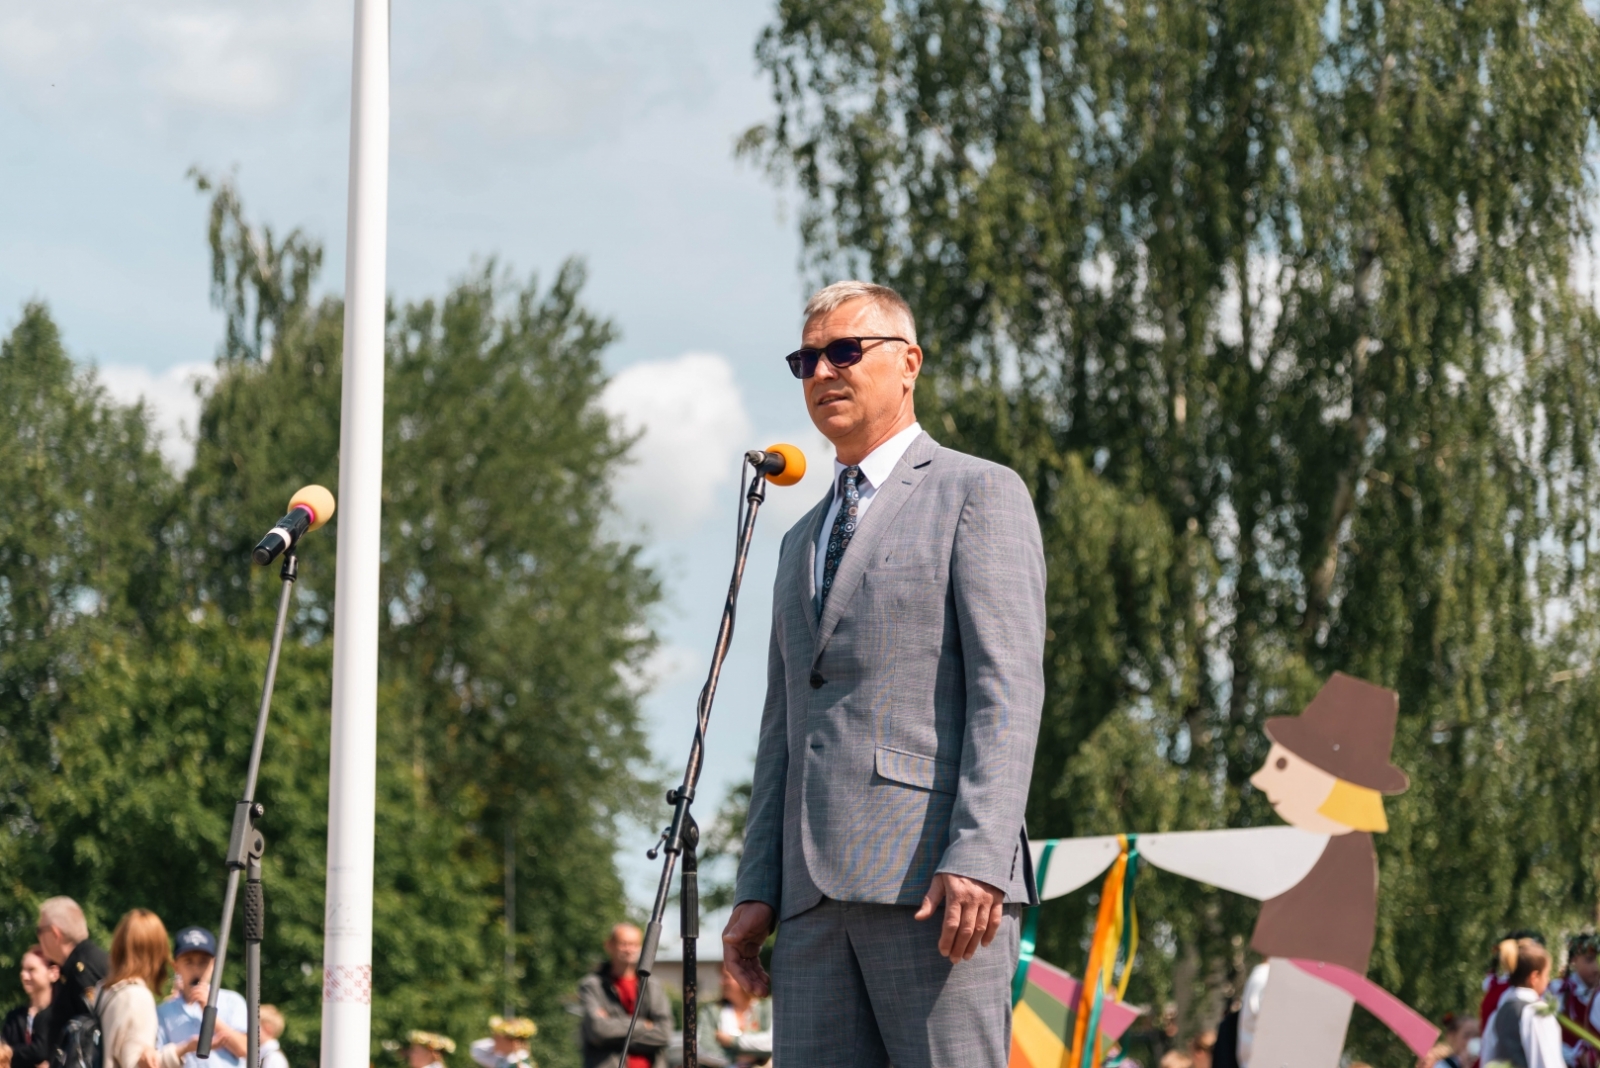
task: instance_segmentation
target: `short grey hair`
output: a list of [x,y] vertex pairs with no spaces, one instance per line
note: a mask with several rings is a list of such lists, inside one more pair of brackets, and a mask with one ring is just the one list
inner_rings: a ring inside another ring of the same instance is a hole
[[53,926],[58,929],[63,939],[75,943],[82,943],[88,939],[88,931],[84,914],[80,906],[70,897],[59,896],[48,899],[41,904],[39,911],[39,920],[40,924]]
[[830,284],[812,295],[805,306],[803,322],[808,323],[819,317],[830,313],[848,302],[859,299],[867,299],[882,307],[886,307],[903,316],[907,324],[910,343],[916,343],[916,330],[915,317],[909,304],[902,295],[890,287],[858,280],[845,280]]

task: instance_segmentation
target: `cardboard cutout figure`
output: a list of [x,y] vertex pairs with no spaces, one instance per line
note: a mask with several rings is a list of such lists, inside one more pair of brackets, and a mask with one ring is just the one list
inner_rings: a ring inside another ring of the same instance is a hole
[[[1389,761],[1399,705],[1394,692],[1337,672],[1300,716],[1270,718],[1264,727],[1273,744],[1261,768],[1250,778],[1289,826],[1138,835],[1138,847],[1146,864],[1263,901],[1250,945],[1270,962],[1248,1068],[1337,1068],[1353,1006],[1359,1001],[1421,1056],[1440,1033],[1433,1025],[1365,977],[1375,933],[1378,875],[1372,833],[1388,830],[1381,796],[1405,791],[1408,777]],[[1040,897],[1057,897],[1088,882],[1119,854],[1117,837],[1056,840]],[[1034,844],[1036,864],[1045,842]]]

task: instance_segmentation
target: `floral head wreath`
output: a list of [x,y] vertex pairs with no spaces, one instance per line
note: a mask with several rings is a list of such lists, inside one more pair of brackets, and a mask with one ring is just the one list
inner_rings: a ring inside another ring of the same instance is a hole
[[519,1017],[507,1019],[497,1015],[489,1018],[490,1031],[493,1035],[517,1039],[527,1039],[533,1037],[537,1031],[536,1023],[530,1019]]
[[415,1030],[409,1033],[407,1040],[409,1045],[420,1047],[436,1052],[450,1054],[455,1052],[456,1046],[455,1041],[445,1036],[425,1031]]

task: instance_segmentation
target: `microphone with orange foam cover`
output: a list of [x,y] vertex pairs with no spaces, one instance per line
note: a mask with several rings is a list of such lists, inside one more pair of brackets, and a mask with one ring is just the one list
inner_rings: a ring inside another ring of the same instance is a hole
[[252,559],[259,565],[266,565],[287,549],[295,545],[305,533],[318,529],[331,518],[335,510],[335,500],[331,492],[324,487],[314,484],[303,487],[291,497],[287,514],[277,522],[252,552]]
[[795,484],[802,480],[806,470],[806,461],[803,453],[798,447],[788,444],[781,443],[771,445],[765,450],[752,450],[746,454],[746,458],[755,468],[757,472],[775,485],[786,486]]

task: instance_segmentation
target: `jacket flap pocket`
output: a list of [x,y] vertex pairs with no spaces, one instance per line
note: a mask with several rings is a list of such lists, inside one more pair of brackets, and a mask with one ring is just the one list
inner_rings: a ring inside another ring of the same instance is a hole
[[883,778],[902,784],[943,793],[956,794],[960,772],[959,764],[888,747],[877,747],[876,752],[876,771]]

